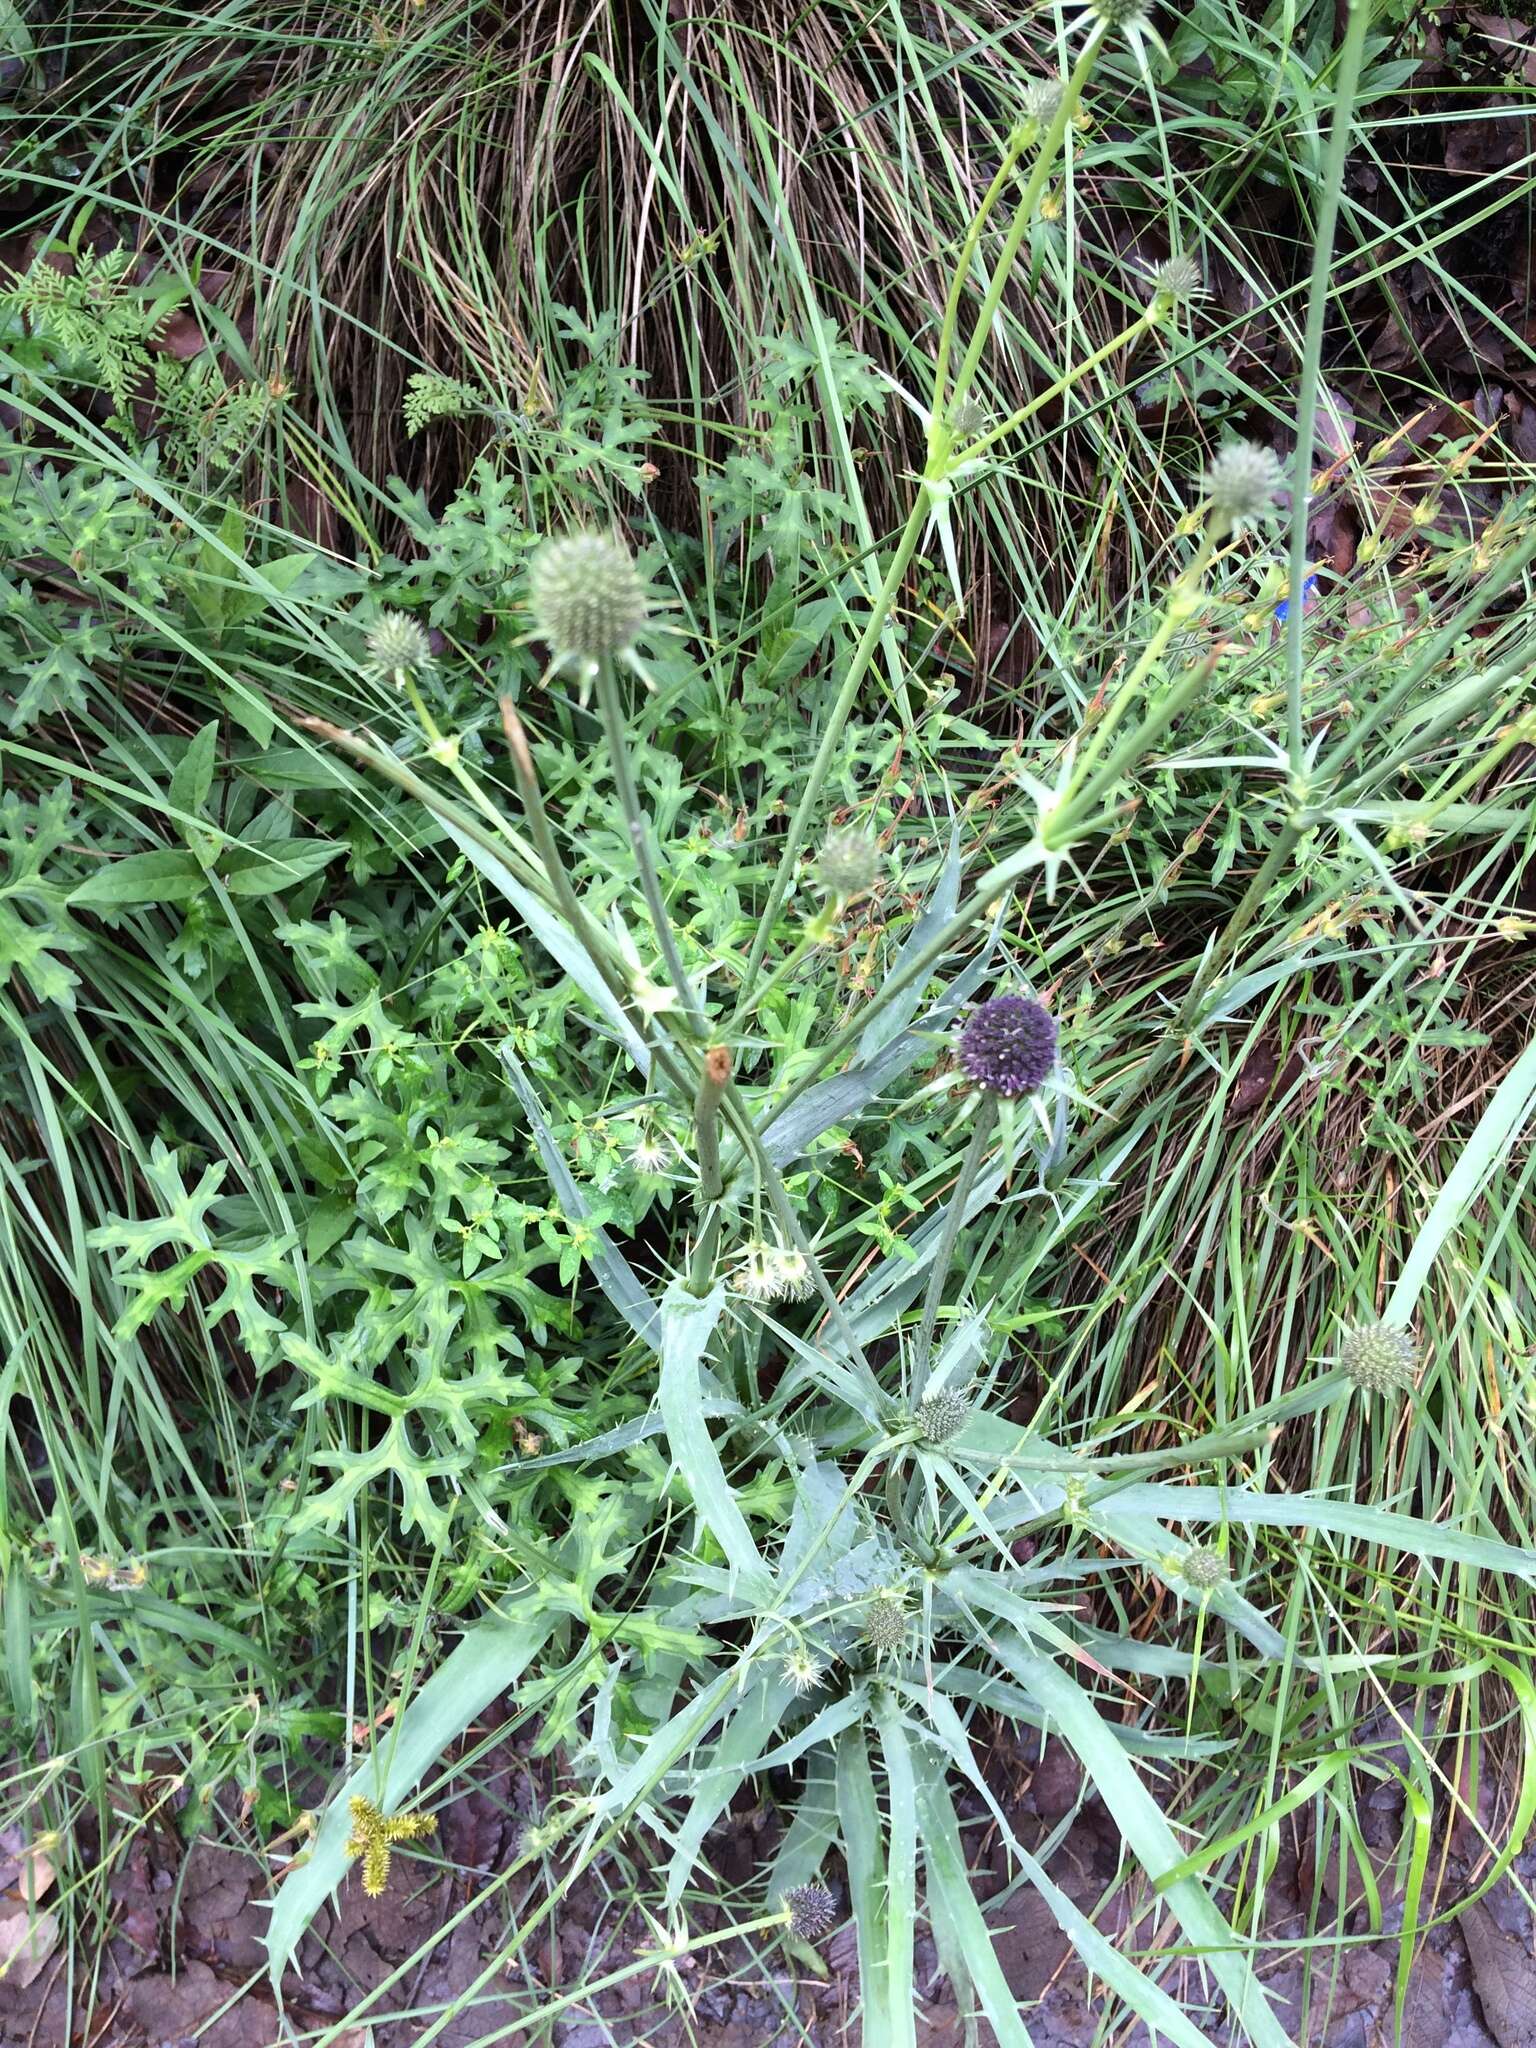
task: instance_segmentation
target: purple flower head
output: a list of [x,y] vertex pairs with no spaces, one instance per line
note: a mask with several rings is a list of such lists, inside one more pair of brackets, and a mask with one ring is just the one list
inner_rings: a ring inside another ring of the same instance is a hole
[[1018,996],[1005,995],[994,997],[977,1008],[962,1030],[959,1048],[960,1063],[971,1080],[992,1094],[1013,1099],[1038,1090],[1055,1065],[1057,1030],[1054,1020],[1038,1002]]

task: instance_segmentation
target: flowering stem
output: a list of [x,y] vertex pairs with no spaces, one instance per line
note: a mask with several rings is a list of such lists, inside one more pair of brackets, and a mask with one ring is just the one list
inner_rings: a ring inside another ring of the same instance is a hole
[[974,441],[953,452],[950,459],[957,468],[976,459],[997,442],[1024,424],[1040,410],[1061,396],[1108,359],[1131,344],[1144,332],[1158,324],[1159,316],[1154,302],[1119,334],[1035,395],[1000,424],[987,430]]
[[700,1297],[709,1291],[718,1254],[720,1231],[719,1200],[724,1187],[719,1142],[719,1119],[722,1102],[730,1081],[731,1057],[728,1047],[717,1045],[707,1049],[694,1104],[695,1145],[699,1166],[699,1183],[696,1205],[700,1228],[689,1270],[689,1287]]
[[738,1022],[750,1004],[753,984],[793,881],[796,864],[821,798],[843,730],[882,637],[889,613],[918,543],[931,503],[926,481],[920,487],[823,732],[811,769],[780,849],[780,862],[754,941],[736,1013]]
[[[629,1016],[642,1040],[647,1039],[647,1020],[643,1011],[635,1004],[621,975],[611,966],[603,936],[593,925],[570,882],[567,864],[561,859],[543,802],[525,731],[510,697],[499,700],[503,727],[533,841],[557,904],[604,983]],[[688,1085],[687,1071],[659,1032],[651,1042],[653,1055],[674,1085],[685,1092]]]
[[[1162,700],[1097,769],[1092,769],[1092,755],[1079,766],[1079,775],[1041,824],[1041,841],[1051,850],[1064,850],[1082,836],[1103,795],[1135,760],[1139,760],[1207,683],[1219,662],[1222,650],[1216,649],[1172,686]],[[1117,699],[1117,704],[1139,690],[1145,666],[1141,662]]]
[[973,1129],[954,1184],[942,1232],[930,1272],[917,1339],[913,1350],[910,1377],[910,1401],[915,1405],[922,1398],[927,1380],[934,1335],[948,1271],[964,1221],[966,1206],[997,1121],[998,1098],[989,1090],[983,1091],[974,1116]]
[[683,1003],[696,1033],[702,1037],[708,1032],[708,1022],[683,966],[669,918],[652,850],[648,822],[640,805],[630,762],[624,716],[611,661],[604,657],[597,665],[597,696],[608,743],[613,775],[656,939],[678,999]]
[[[994,273],[987,289],[972,336],[955,376],[955,398],[963,399],[973,379],[988,338],[1022,242],[1033,223],[1040,198],[1100,50],[1110,31],[1106,25],[1098,22],[1065,85],[1058,108],[1048,128],[1020,198]],[[941,409],[940,376],[936,374],[933,412],[936,419]]]
[[1348,14],[1335,83],[1332,121],[1313,230],[1314,247],[1297,403],[1297,436],[1291,512],[1289,587],[1293,595],[1286,621],[1288,750],[1292,779],[1301,777],[1305,753],[1303,717],[1303,592],[1310,507],[1314,431],[1320,385],[1324,326],[1329,299],[1334,239],[1353,115],[1367,34],[1373,10],[1369,0],[1348,0]]

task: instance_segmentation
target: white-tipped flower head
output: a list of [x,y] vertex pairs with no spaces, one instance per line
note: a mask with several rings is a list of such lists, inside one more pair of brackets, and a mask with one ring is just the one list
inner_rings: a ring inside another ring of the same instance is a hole
[[940,1445],[949,1441],[963,1429],[971,1414],[971,1403],[966,1389],[942,1388],[926,1395],[918,1404],[914,1418],[921,1433],[929,1442]]
[[1339,1347],[1339,1362],[1354,1385],[1366,1394],[1407,1394],[1415,1385],[1419,1351],[1411,1332],[1400,1326],[1380,1322],[1352,1327],[1345,1332]]
[[798,1938],[805,1941],[815,1940],[829,1932],[836,1923],[836,1905],[832,1892],[825,1886],[815,1881],[790,1888],[784,1895],[784,1905],[788,1911],[791,1932]]
[[846,827],[829,831],[815,863],[816,879],[829,894],[841,900],[848,900],[866,894],[880,877],[882,864],[880,849],[876,840],[856,827]]
[[784,1678],[797,1695],[803,1696],[817,1689],[823,1681],[825,1670],[821,1662],[803,1646],[798,1646],[785,1658],[782,1668]]
[[1126,31],[1139,26],[1148,11],[1148,0],[1090,0],[1090,12],[1111,31]]
[[1227,1583],[1229,1576],[1228,1566],[1222,1554],[1212,1546],[1199,1546],[1189,1549],[1182,1561],[1182,1574],[1185,1581],[1193,1590],[1209,1593]]
[[781,1297],[785,1299],[800,1300],[809,1298],[815,1290],[810,1261],[804,1253],[793,1247],[777,1249],[777,1268]]
[[407,676],[424,674],[435,665],[428,634],[415,619],[400,611],[384,611],[366,634],[369,673],[381,680],[392,682],[399,688]]
[[807,1297],[813,1290],[810,1262],[802,1252],[756,1239],[744,1248],[732,1277],[735,1290],[748,1299],[763,1303]]
[[629,652],[645,625],[651,608],[646,586],[631,555],[616,535],[574,534],[545,541],[534,553],[528,566],[528,596],[536,637],[547,643],[554,666],[588,671],[601,661]]
[[1043,130],[1051,124],[1061,107],[1064,89],[1061,81],[1053,76],[1031,81],[1025,88],[1022,96],[1020,113],[1022,121]]
[[1273,450],[1248,441],[1227,443],[1215,456],[1201,479],[1201,488],[1209,503],[1209,524],[1216,535],[1238,531],[1274,516],[1276,498],[1285,485],[1285,473]]
[[645,1130],[635,1141],[630,1152],[630,1161],[637,1171],[645,1174],[654,1175],[664,1172],[671,1158],[668,1148],[653,1130]]
[[1202,275],[1198,262],[1187,254],[1175,254],[1156,267],[1151,274],[1152,298],[1169,305],[1186,303],[1201,295],[1204,289]]
[[909,1624],[907,1610],[895,1594],[885,1593],[872,1598],[864,1609],[862,1630],[865,1643],[879,1655],[893,1654],[905,1648],[908,1640]]

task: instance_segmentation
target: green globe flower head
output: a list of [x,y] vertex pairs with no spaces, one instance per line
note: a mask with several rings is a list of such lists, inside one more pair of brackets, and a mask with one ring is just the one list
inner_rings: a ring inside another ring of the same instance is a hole
[[879,1655],[893,1654],[905,1648],[908,1640],[909,1624],[906,1609],[898,1597],[888,1593],[875,1596],[866,1606],[863,1619],[863,1634],[865,1642]]
[[989,423],[989,416],[985,407],[975,397],[967,396],[959,401],[952,409],[950,416],[950,425],[954,438],[963,444],[972,441],[984,431]]
[[547,644],[555,668],[590,671],[603,661],[629,653],[651,613],[648,591],[632,555],[617,536],[579,533],[545,541],[533,554],[528,567],[528,596],[536,637]]
[[1273,450],[1248,441],[1230,442],[1215,455],[1202,478],[1202,490],[1209,503],[1209,525],[1216,536],[1237,532],[1275,516],[1275,500],[1285,484],[1285,473]]
[[367,633],[368,672],[377,679],[390,682],[403,689],[405,678],[429,672],[435,664],[427,631],[414,619],[401,611],[385,610]]
[[1139,27],[1148,12],[1148,0],[1090,0],[1090,11],[1097,20],[1113,31],[1123,32]]
[[1024,89],[1021,100],[1021,119],[1043,130],[1054,120],[1061,107],[1064,91],[1062,81],[1054,76],[1032,80]]
[[1228,1582],[1230,1576],[1226,1560],[1218,1550],[1209,1546],[1195,1546],[1187,1552],[1182,1561],[1182,1574],[1185,1581],[1191,1588],[1203,1593],[1215,1590]]
[[964,1389],[941,1388],[924,1396],[917,1406],[914,1419],[923,1437],[935,1445],[941,1445],[953,1439],[963,1429],[971,1414],[971,1403]]
[[830,830],[815,863],[816,879],[830,895],[845,901],[864,895],[874,886],[881,874],[882,859],[878,842],[855,826]]
[[1152,271],[1151,280],[1153,301],[1170,305],[1187,303],[1203,294],[1204,286],[1199,264],[1193,257],[1182,253],[1171,256]]
[[1417,1374],[1418,1346],[1408,1329],[1385,1322],[1350,1327],[1344,1334],[1339,1347],[1339,1362],[1354,1385],[1365,1394],[1405,1395],[1413,1390]]

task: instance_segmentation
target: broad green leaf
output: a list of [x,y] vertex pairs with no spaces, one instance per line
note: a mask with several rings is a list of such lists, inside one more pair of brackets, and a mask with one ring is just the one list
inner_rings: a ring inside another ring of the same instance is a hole
[[887,1967],[887,1902],[885,1841],[863,1728],[848,1729],[838,1741],[835,1780],[838,1821],[856,1930],[864,2040],[873,2043],[893,2042]]
[[664,1295],[661,1310],[661,1365],[659,1398],[672,1458],[693,1497],[700,1520],[721,1546],[733,1572],[746,1582],[767,1584],[766,1567],[728,1484],[703,1411],[702,1358],[724,1307],[725,1289],[721,1283],[702,1299],[676,1283]]
[[[1154,1882],[1182,1862],[1183,1853],[1168,1824],[1124,1750],[1087,1695],[1065,1671],[1016,1640],[1001,1634],[993,1653],[1036,1700],[1077,1757],[1133,1852]],[[1292,2048],[1288,2037],[1279,2023],[1244,1954],[1243,1945],[1195,1879],[1185,1878],[1169,1882],[1166,1894],[1169,1905],[1229,1999],[1236,2022],[1258,2048]]]
[[[919,956],[953,918],[958,907],[962,868],[959,821],[953,822],[948,850],[936,886],[889,968],[889,977],[894,977]],[[886,1004],[881,1004],[878,990],[872,1000],[877,1009],[859,1039],[860,1063],[869,1063],[910,1024],[922,1001],[923,985],[915,980],[912,986]],[[991,941],[983,953],[990,952]]]
[[916,1874],[918,1839],[915,1776],[909,1743],[899,1714],[887,1697],[876,1697],[875,1712],[887,1782],[887,1850],[886,1973],[890,2010],[891,2048],[916,2048],[914,1965],[916,1930]]
[[697,1863],[705,1837],[751,1771],[771,1729],[780,1721],[791,1688],[776,1676],[753,1685],[726,1724],[705,1766],[695,1765],[693,1798],[679,1831],[666,1879],[665,1902],[669,1910],[676,1907]]
[[69,900],[71,907],[103,909],[127,907],[149,903],[188,901],[209,887],[204,868],[190,852],[164,849],[123,857],[103,866],[72,892]]
[[919,1770],[916,1781],[916,1800],[930,1914],[941,1908],[949,1922],[966,1980],[974,1989],[1001,2048],[1033,2048],[1031,2037],[1020,2016],[1019,2003],[1008,1985],[975,1894],[964,1858],[956,1813],[943,1778],[937,1771]]
[[343,843],[304,837],[270,841],[260,846],[238,846],[220,855],[214,867],[233,896],[253,899],[297,887],[348,850]]
[[1536,1574],[1536,1552],[1386,1509],[1302,1494],[1287,1495],[1212,1486],[1177,1487],[1152,1482],[1107,1488],[1105,1506],[1118,1513],[1150,1515],[1171,1520],[1317,1529],[1356,1538],[1400,1552],[1526,1577]]
[[220,721],[213,719],[202,726],[189,742],[173,773],[170,789],[170,801],[175,810],[193,816],[202,809],[212,786]]

